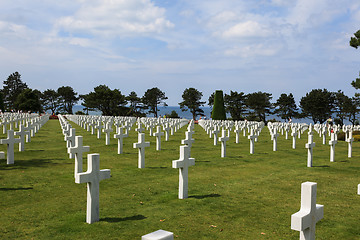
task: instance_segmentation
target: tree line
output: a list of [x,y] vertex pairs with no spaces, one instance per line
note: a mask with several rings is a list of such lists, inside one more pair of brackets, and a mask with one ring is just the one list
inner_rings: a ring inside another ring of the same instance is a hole
[[[217,91],[210,95],[207,102],[201,100],[203,96],[202,92],[194,88],[186,88],[182,95],[183,101],[178,104],[183,111],[191,111],[194,120],[199,116],[205,116],[202,108],[207,103],[215,112],[218,107],[224,113],[212,117],[216,119],[225,119],[227,111],[233,120],[245,120],[266,121],[267,116],[274,114],[286,121],[293,118],[301,118],[310,117],[313,121],[323,123],[331,116],[335,114],[335,122],[343,125],[344,119],[356,124],[360,103],[360,98],[357,94],[353,97],[346,96],[342,91],[330,92],[326,89],[313,89],[301,99],[298,107],[292,93],[284,93],[272,104],[272,94],[260,91],[246,94],[243,92],[231,91],[223,96],[222,91]],[[119,89],[111,89],[105,85],[100,85],[88,94],[78,95],[71,86],[61,86],[57,90],[49,89],[42,92],[36,89],[31,89],[22,81],[20,73],[14,72],[3,83],[4,87],[0,91],[0,110],[5,111],[24,111],[39,112],[48,111],[54,114],[60,113],[73,114],[73,106],[80,100],[85,112],[77,112],[77,114],[86,114],[90,111],[100,111],[103,115],[112,116],[129,116],[142,117],[149,113],[158,118],[159,106],[168,106],[165,102],[168,98],[163,91],[156,87],[148,89],[141,98],[133,91],[127,96],[123,95]],[[179,117],[174,110],[168,117]],[[215,106],[213,102],[220,102]]]

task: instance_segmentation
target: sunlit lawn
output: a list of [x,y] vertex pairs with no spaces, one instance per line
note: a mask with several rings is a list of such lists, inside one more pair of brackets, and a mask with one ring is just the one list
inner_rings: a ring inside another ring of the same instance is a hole
[[[341,140],[336,146],[336,162],[329,163],[329,145],[322,145],[322,140],[317,134],[314,138],[315,143],[313,168],[306,168],[307,151],[304,147],[308,134],[302,135],[301,139],[297,139],[297,148],[292,150],[292,139],[285,140],[285,136],[279,136],[277,153],[272,151],[272,144],[268,129],[264,128],[255,147],[255,154],[249,155],[249,140],[241,135],[239,144],[235,144],[235,136],[233,132],[227,146],[227,157],[220,158],[220,145],[214,146],[213,141],[199,125],[195,126],[194,143],[191,152],[196,161],[196,165],[189,168],[189,198],[184,200],[178,199],[178,169],[173,169],[171,162],[179,158],[180,141],[185,137],[186,126],[174,134],[168,142],[162,141],[162,151],[155,151],[155,138],[146,133],[146,140],[152,143],[146,150],[145,169],[137,169],[137,149],[133,149],[132,144],[137,141],[137,133],[132,129],[129,137],[124,139],[124,154],[117,155],[117,140],[112,138],[110,146],[105,146],[105,135],[100,139],[71,122],[77,133],[84,137],[84,145],[90,145],[90,153],[100,153],[100,169],[111,169],[111,179],[103,180],[100,184],[100,222],[89,225],[85,222],[86,210],[86,184],[75,184],[74,179],[74,160],[69,159],[58,120],[50,120],[25,147],[25,152],[15,152],[15,165],[6,165],[6,160],[1,160],[0,169],[0,230],[0,239],[140,239],[142,235],[161,229],[173,232],[178,239],[299,239],[299,233],[290,229],[290,216],[300,209],[300,197],[301,183],[307,181],[318,182],[317,203],[324,205],[324,218],[316,226],[316,239],[360,239],[360,198],[357,194],[357,186],[360,182],[360,142],[353,142],[353,158],[347,158],[347,144]],[[86,169],[86,154],[84,154],[84,169]],[[0,150],[5,150],[6,146],[0,144]]]

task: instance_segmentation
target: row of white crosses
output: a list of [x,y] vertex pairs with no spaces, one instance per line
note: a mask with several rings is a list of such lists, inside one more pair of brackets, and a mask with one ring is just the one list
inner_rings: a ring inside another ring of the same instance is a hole
[[[21,119],[22,123],[20,123],[18,132],[16,132],[12,129],[7,130],[7,139],[0,139],[0,144],[7,144],[7,164],[14,164],[14,145],[18,143],[19,145],[19,151],[25,151],[25,140],[29,143],[31,138],[30,131],[32,129],[37,129],[36,132],[49,120],[49,115],[37,116],[31,115],[27,115],[19,114],[23,116],[16,118],[16,114],[11,113],[10,116],[17,120]],[[0,151],[0,159],[5,159],[5,153]],[[26,128],[23,124],[27,124]],[[19,138],[15,138],[15,136],[19,136]],[[12,126],[11,122],[7,122],[11,124]]]
[[[210,138],[214,137],[214,145],[217,145],[217,141],[221,142],[221,157],[226,157],[226,143],[229,139],[231,130],[235,125],[235,133],[236,143],[239,143],[240,132],[242,131],[244,136],[246,136],[246,129],[249,133],[248,138],[250,141],[250,154],[254,154],[254,142],[258,142],[258,137],[264,126],[265,125],[261,122],[236,121],[237,122],[226,120],[227,121],[211,120],[199,120],[199,125],[208,133]],[[222,133],[221,137],[217,137],[222,128],[221,134]]]
[[[185,121],[181,120],[178,120],[168,119],[160,121],[160,117],[159,119],[155,118],[138,118],[137,123],[137,128],[134,130],[138,132],[138,141],[137,143],[133,143],[133,148],[138,148],[138,168],[145,168],[145,148],[150,146],[150,142],[145,142],[145,133],[142,132],[145,130],[142,126],[144,124],[149,130],[150,128],[150,135],[156,137],[156,150],[159,151],[161,150],[161,138],[164,134],[164,132],[161,132],[161,126],[156,124],[163,124],[164,128],[167,133],[165,136],[167,136],[165,140],[168,141],[169,136],[168,133],[171,127],[169,127],[170,125],[175,127],[176,130],[180,127],[184,126],[183,122]],[[151,130],[156,126],[156,131],[155,133]]]
[[[82,136],[74,136],[74,145],[69,147],[68,148],[68,153],[74,154],[75,158],[75,172],[74,170],[75,183],[81,184],[82,183],[87,183],[87,201],[86,222],[90,224],[99,221],[99,184],[101,180],[110,178],[110,170],[108,169],[100,170],[100,154],[96,153],[87,155],[88,167],[86,172],[83,172],[82,168],[83,162],[83,153],[90,151],[90,146],[83,146],[83,141]],[[66,133],[67,134],[70,125],[65,118],[61,115],[59,115],[59,119],[65,138],[67,138]],[[72,134],[76,133],[73,129]]]

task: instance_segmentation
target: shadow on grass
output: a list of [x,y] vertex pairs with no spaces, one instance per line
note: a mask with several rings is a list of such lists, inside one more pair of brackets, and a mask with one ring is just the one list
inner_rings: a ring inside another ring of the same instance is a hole
[[318,166],[311,166],[314,167],[320,167],[324,168],[331,167],[328,165],[320,165]]
[[189,198],[201,199],[213,197],[219,197],[222,195],[216,194],[208,194],[206,195],[197,195],[189,196]]
[[0,191],[4,191],[19,190],[29,190],[34,188],[32,187],[28,187],[24,188],[21,187],[17,188],[0,188]]
[[149,167],[147,168],[154,169],[165,169],[169,167]]
[[142,215],[134,215],[134,216],[122,218],[115,218],[111,217],[105,218],[101,218],[100,221],[113,222],[119,222],[133,220],[143,220],[147,218],[148,217],[146,217]]
[[201,161],[195,160],[196,163],[201,162],[212,162],[210,161]]
[[44,149],[27,149],[26,152],[39,152],[46,151]]
[[66,162],[63,163],[53,162],[55,160],[68,160],[66,159],[56,158],[52,159],[38,159],[22,160],[16,161],[16,159],[14,164],[8,165],[0,166],[0,170],[6,170],[21,169],[25,169],[31,167],[45,167],[49,165],[69,164],[73,164],[72,163]]

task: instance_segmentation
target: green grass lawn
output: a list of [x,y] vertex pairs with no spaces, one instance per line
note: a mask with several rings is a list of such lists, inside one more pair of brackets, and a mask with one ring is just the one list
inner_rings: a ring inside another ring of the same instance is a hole
[[[155,138],[146,133],[146,140],[152,144],[146,150],[145,169],[137,169],[137,149],[133,149],[132,144],[137,141],[137,133],[132,129],[129,137],[124,139],[124,154],[117,155],[117,140],[112,138],[110,146],[105,146],[105,135],[100,139],[71,122],[77,134],[84,136],[84,145],[90,145],[90,153],[100,153],[100,169],[111,169],[111,178],[100,182],[100,221],[93,224],[86,224],[86,184],[76,184],[74,180],[74,160],[68,158],[64,140],[58,120],[49,120],[25,146],[26,152],[15,151],[15,165],[6,165],[6,160],[0,160],[0,239],[141,239],[142,235],[161,229],[173,232],[177,239],[299,239],[299,233],[290,229],[290,216],[300,210],[300,199],[301,183],[307,181],[317,182],[317,204],[324,204],[324,218],[316,226],[316,239],[360,239],[360,198],[357,194],[357,186],[360,182],[360,142],[353,142],[353,158],[347,158],[347,143],[340,141],[336,146],[335,162],[330,164],[329,157],[330,146],[322,144],[322,139],[316,134],[314,138],[315,142],[313,168],[306,168],[307,151],[304,147],[307,140],[307,134],[302,135],[301,139],[297,139],[297,149],[292,149],[292,140],[280,135],[278,139],[278,152],[273,152],[268,128],[264,128],[255,147],[255,154],[249,155],[249,139],[241,136],[239,145],[235,143],[235,136],[233,132],[227,146],[227,157],[220,158],[220,145],[214,146],[213,141],[199,125],[195,126],[194,142],[191,152],[196,161],[195,166],[189,167],[189,199],[178,200],[178,187],[179,169],[172,169],[172,160],[178,159],[180,142],[185,136],[186,126],[173,135],[168,142],[162,141],[162,151],[155,151]],[[0,150],[4,151],[7,147],[0,144]],[[84,171],[87,162],[84,153]],[[6,137],[1,133],[0,138]]]

